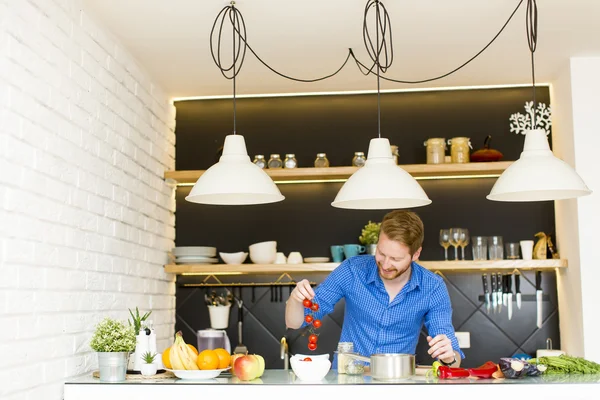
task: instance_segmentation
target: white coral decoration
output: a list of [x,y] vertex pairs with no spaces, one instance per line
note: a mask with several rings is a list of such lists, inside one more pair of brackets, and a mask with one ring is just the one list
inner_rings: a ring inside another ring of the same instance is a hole
[[[526,102],[525,105],[526,114],[516,113],[511,115],[509,120],[511,121],[510,126],[510,131],[519,134],[525,134],[527,130],[531,129],[532,122],[534,111],[533,102]],[[535,129],[543,129],[547,135],[550,133],[551,121],[551,107],[543,103],[538,103],[535,112]]]

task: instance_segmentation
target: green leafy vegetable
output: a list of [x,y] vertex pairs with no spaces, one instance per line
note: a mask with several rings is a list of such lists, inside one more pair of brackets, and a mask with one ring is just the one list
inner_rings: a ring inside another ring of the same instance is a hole
[[561,355],[559,356],[551,356],[528,360],[529,363],[545,365],[548,366],[544,374],[546,375],[561,374],[600,374],[600,364],[586,360],[584,358],[565,355]]

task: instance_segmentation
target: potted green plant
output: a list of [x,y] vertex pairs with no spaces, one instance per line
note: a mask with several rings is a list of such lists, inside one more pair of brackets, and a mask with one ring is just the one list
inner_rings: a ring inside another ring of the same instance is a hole
[[144,323],[153,311],[149,311],[141,315],[137,306],[135,309],[135,314],[130,308],[129,311],[131,318],[128,322],[130,326],[133,327],[136,340],[135,352],[132,356],[132,369],[136,371],[141,371],[141,368],[144,363],[142,358],[142,354],[149,350],[149,340],[150,330]]
[[156,374],[157,372],[157,366],[154,362],[157,355],[156,353],[147,352],[142,355],[142,358],[144,362],[141,367],[141,374],[145,376],[151,376]]
[[120,382],[125,381],[129,354],[135,349],[136,340],[133,327],[127,326],[122,322],[107,317],[96,326],[95,331],[90,342],[90,347],[97,352],[100,378],[100,381],[107,382]]
[[360,243],[366,247],[366,254],[374,255],[376,251],[377,242],[378,242],[381,223],[377,223],[370,221],[363,227],[361,234],[359,238]]

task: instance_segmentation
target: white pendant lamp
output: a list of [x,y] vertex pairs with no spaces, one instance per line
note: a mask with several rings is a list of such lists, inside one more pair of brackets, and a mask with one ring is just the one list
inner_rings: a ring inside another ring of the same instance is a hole
[[591,191],[574,169],[570,165],[554,156],[550,148],[546,132],[542,129],[536,129],[535,73],[534,54],[537,42],[537,6],[535,0],[527,0],[526,22],[528,42],[531,55],[533,90],[533,99],[531,129],[526,132],[524,147],[519,159],[503,172],[496,182],[487,198],[494,201],[515,202],[525,202],[559,200],[574,198],[589,195]]
[[333,207],[348,209],[391,209],[410,208],[428,205],[431,201],[417,181],[406,171],[395,164],[391,152],[389,139],[384,138],[375,138],[370,141],[367,159],[365,165],[355,172],[341,188],[332,204]]
[[519,159],[503,172],[486,198],[490,200],[510,202],[523,202],[568,199],[588,195],[592,192],[573,168],[565,162],[554,156],[550,148],[545,130],[541,129],[528,130],[525,137],[524,149]]
[[[213,59],[225,77],[233,80],[233,134],[226,136],[222,155],[217,163],[212,166],[201,175],[185,199],[190,202],[213,205],[241,205],[264,204],[282,201],[285,197],[281,193],[271,178],[264,170],[251,162],[247,152],[244,137],[236,134],[236,77],[243,63],[245,52],[246,41],[241,39],[245,34],[245,26],[239,12],[232,1],[231,5],[223,8],[216,19],[211,34],[211,44],[217,23],[221,20],[221,27],[218,31],[220,40],[224,21],[229,20],[233,26],[233,54],[231,67],[224,67],[220,64],[221,60],[220,44],[218,56],[215,56],[212,45]],[[231,79],[224,73],[232,70]],[[239,59],[239,67],[235,67]],[[240,52],[243,45],[243,53]]]
[[218,162],[205,171],[196,182],[186,200],[195,203],[218,205],[243,205],[271,203],[281,201],[285,198],[271,178],[267,175],[263,169],[252,163],[248,155],[243,135],[228,135],[225,139],[223,153]]
[[[389,20],[389,15],[383,4],[375,0],[370,0],[366,4],[363,27],[363,34],[367,51],[377,68],[377,84],[378,138],[371,139],[365,165],[357,170],[344,184],[331,204],[333,207],[347,209],[395,209],[421,207],[432,203],[417,181],[403,169],[396,165],[392,156],[389,139],[381,137],[380,100],[380,71],[385,72],[392,62],[392,55],[384,54],[386,65],[381,65],[380,60],[381,52],[392,48],[386,45],[385,35],[389,35],[391,43],[391,24]],[[367,43],[373,36],[368,33],[367,15],[371,9],[375,9],[376,15],[375,25],[376,29],[376,43]]]

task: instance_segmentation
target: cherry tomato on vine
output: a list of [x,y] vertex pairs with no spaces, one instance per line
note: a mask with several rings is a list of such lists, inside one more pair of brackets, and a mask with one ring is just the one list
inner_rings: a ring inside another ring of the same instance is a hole
[[311,300],[307,299],[304,299],[303,302],[304,307],[307,308],[311,308],[312,304]]
[[301,361],[306,361],[304,362],[308,361],[312,361],[312,359],[308,357],[305,358]]
[[305,316],[305,320],[308,324],[309,323],[313,322],[313,317],[311,315],[307,315]]
[[317,343],[318,339],[318,336],[315,334],[311,334],[309,337],[309,343]]
[[316,312],[317,311],[319,310],[319,305],[317,303],[313,303],[310,308],[311,308],[311,310]]
[[317,348],[317,344],[315,343],[308,343],[308,349],[312,351],[316,350]]
[[321,320],[316,319],[316,320],[313,321],[313,326],[316,328],[320,328],[322,324]]

